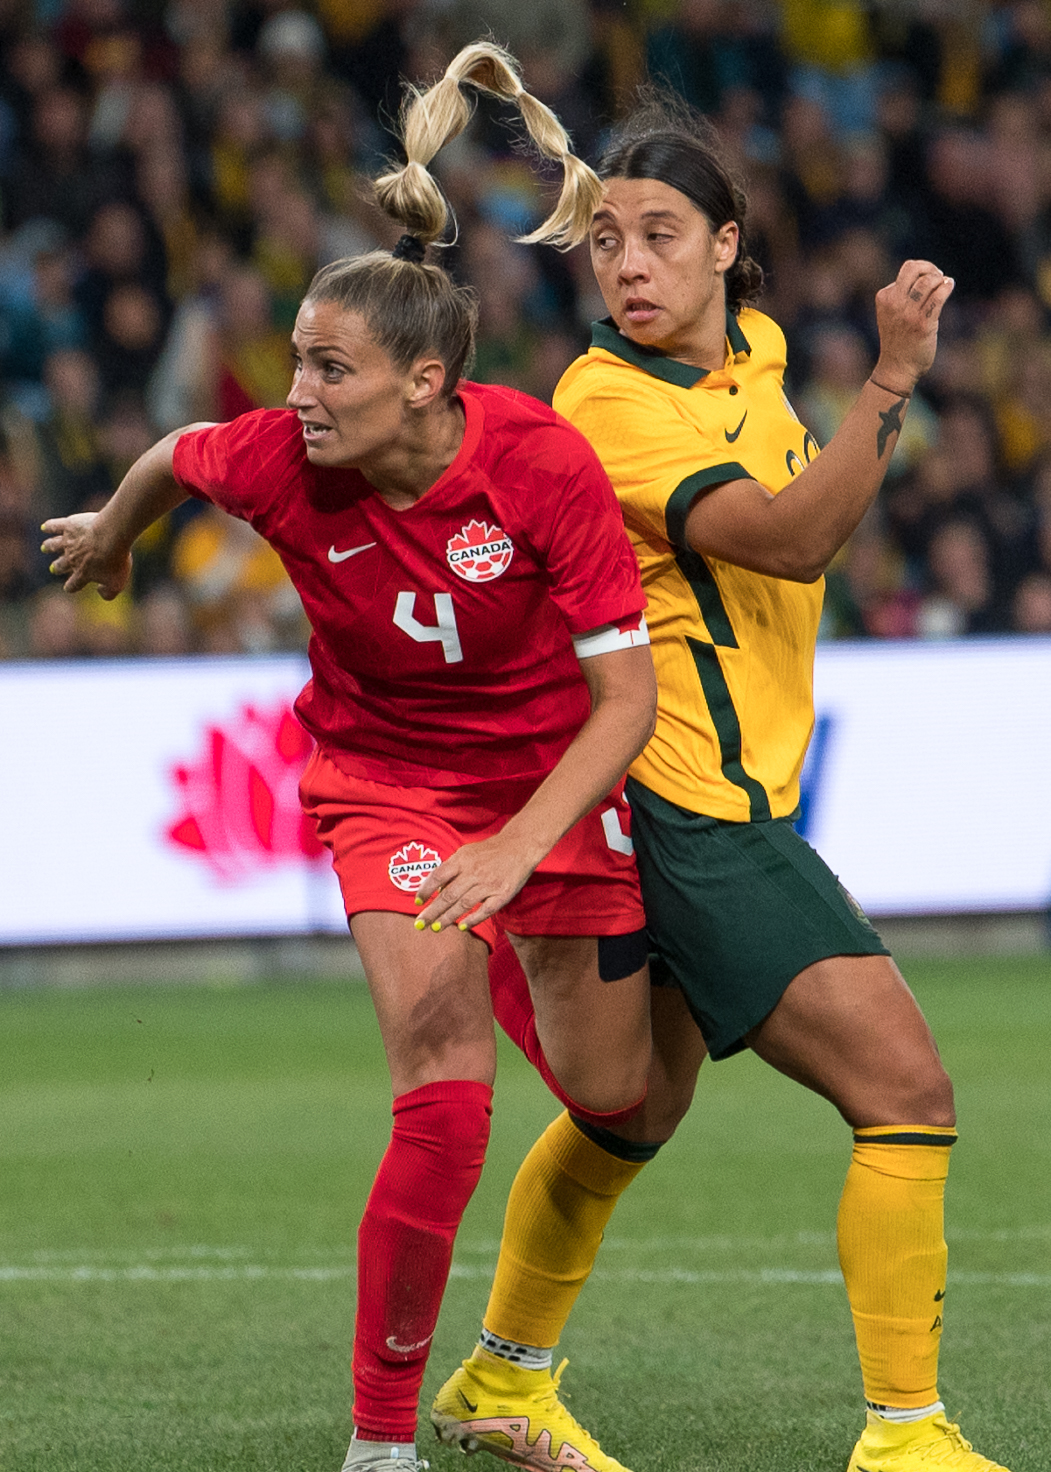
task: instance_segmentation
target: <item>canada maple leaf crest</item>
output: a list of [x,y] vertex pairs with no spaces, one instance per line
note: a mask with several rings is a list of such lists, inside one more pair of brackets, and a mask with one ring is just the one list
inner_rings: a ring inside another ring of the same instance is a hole
[[205,726],[199,755],[191,762],[174,765],[169,772],[178,793],[182,811],[166,830],[165,836],[173,846],[200,858],[225,882],[241,881],[261,869],[288,862],[316,861],[324,852],[311,821],[302,810],[298,795],[299,780],[314,744],[297,721],[287,701],[266,709],[245,705],[229,724]]
[[388,873],[393,884],[404,892],[416,893],[425,879],[442,862],[440,853],[418,841],[412,841],[402,846],[389,860]]
[[467,581],[482,582],[491,580],[501,575],[510,564],[514,551],[513,543],[500,527],[473,519],[447,542],[447,559],[452,570]]

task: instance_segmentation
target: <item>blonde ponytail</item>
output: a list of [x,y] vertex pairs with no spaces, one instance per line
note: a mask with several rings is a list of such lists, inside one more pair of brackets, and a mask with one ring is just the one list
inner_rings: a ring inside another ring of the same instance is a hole
[[473,111],[461,88],[468,85],[517,106],[533,142],[544,156],[562,164],[564,179],[559,199],[549,217],[531,233],[520,238],[523,243],[548,243],[567,250],[585,237],[604,188],[597,175],[571,151],[569,137],[553,112],[524,89],[515,57],[492,42],[477,42],[462,49],[449,65],[440,81],[427,90],[409,89],[402,114],[402,132],[407,164],[377,179],[374,187],[378,205],[426,244],[438,239],[446,227],[449,212],[443,194],[426,167],[440,149],[464,130]]

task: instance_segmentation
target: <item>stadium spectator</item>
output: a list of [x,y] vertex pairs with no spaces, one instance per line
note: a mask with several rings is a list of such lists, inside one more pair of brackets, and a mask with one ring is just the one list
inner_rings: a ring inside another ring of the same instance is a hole
[[208,653],[266,653],[304,645],[303,609],[277,554],[249,525],[210,507],[193,516],[175,536],[170,554],[170,569],[187,603],[196,643]]
[[45,588],[36,594],[26,605],[28,627],[23,650],[35,659],[69,659],[83,657],[87,651],[80,629],[79,604],[56,588]]
[[60,226],[40,219],[30,223],[14,234],[0,270],[0,374],[8,398],[36,418],[47,412],[47,395],[43,380],[46,360],[52,352],[86,346],[87,324],[73,297],[73,263]]
[[40,481],[47,515],[67,515],[76,511],[94,508],[111,494],[117,483],[103,448],[98,426],[101,409],[101,391],[96,360],[82,349],[65,349],[51,353],[44,366],[48,411],[36,428],[35,436],[40,460]]
[[1046,635],[1051,634],[1051,572],[1036,571],[1026,575],[1016,587],[1012,605],[1012,627],[1015,632]]
[[917,610],[915,632],[923,639],[951,638],[968,633],[993,633],[1007,628],[1003,613],[997,605],[987,542],[974,521],[962,516],[955,516],[940,525],[931,537],[927,552],[928,581],[930,585]]
[[1013,284],[1023,279],[1018,246],[1003,218],[992,208],[992,150],[988,137],[978,129],[954,124],[940,127],[930,138],[927,148],[923,215],[917,219],[918,237],[912,245],[915,252],[937,256],[958,282],[959,302],[973,308],[990,302],[1006,282]]
[[138,652],[148,657],[177,657],[199,652],[200,646],[194,635],[191,616],[184,591],[174,583],[164,582],[154,587],[137,605],[136,646]]

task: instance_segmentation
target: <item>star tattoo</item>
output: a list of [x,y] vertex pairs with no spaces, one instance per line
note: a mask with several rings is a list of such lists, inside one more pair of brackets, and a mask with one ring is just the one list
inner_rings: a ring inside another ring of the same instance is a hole
[[901,398],[887,411],[879,411],[881,426],[877,435],[877,451],[878,459],[882,458],[887,442],[892,434],[900,433],[902,426],[902,412],[907,402],[906,398]]

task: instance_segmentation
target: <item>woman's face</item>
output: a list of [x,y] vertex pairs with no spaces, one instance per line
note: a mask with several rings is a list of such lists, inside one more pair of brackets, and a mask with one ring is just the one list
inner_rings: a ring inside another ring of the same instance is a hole
[[300,307],[292,337],[294,377],[286,403],[300,418],[309,462],[324,466],[363,466],[398,446],[406,432],[416,384],[415,368],[400,371],[383,348],[375,342],[363,318],[357,313],[344,311],[336,302],[308,300]]
[[703,213],[678,189],[657,180],[616,178],[608,181],[605,197],[594,217],[590,234],[592,264],[604,301],[619,330],[634,342],[698,366],[714,366],[697,359],[711,356],[713,342],[721,346],[725,336],[725,272],[737,257],[738,226],[732,221],[713,231]]

